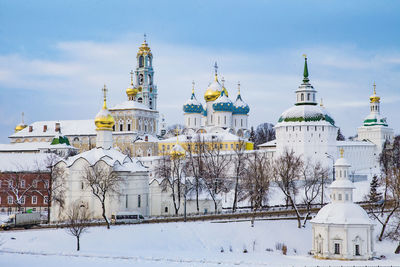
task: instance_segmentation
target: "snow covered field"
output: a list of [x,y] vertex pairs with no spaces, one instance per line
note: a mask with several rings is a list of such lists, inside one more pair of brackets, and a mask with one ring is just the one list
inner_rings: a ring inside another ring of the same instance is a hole
[[[108,230],[103,227],[94,227],[81,237],[81,252],[76,252],[75,238],[67,234],[66,230],[61,229],[0,232],[0,239],[3,243],[0,247],[0,266],[89,266],[196,266],[320,266],[371,265],[400,266],[400,255],[393,255],[396,244],[388,242],[376,243],[377,255],[384,254],[388,259],[370,261],[356,262],[316,260],[307,254],[311,247],[311,226],[304,229],[296,229],[296,221],[256,221],[252,228],[249,221],[239,222],[222,223],[210,222],[173,223],[121,226],[115,226]],[[277,242],[285,243],[288,247],[288,256],[283,256],[280,251],[276,251],[275,246]],[[243,253],[243,249],[247,249],[248,253]],[[269,253],[266,249],[273,249]]]

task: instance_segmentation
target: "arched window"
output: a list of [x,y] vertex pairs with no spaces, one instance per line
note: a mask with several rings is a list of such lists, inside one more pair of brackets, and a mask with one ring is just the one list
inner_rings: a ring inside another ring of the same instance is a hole
[[301,93],[301,101],[304,101],[304,95],[305,94]]
[[311,100],[310,99],[310,93],[308,93],[307,96],[307,101]]
[[140,103],[144,102],[143,101],[143,100],[140,96],[138,99],[139,104]]
[[152,104],[152,97],[151,99],[150,97],[149,102],[150,109],[153,109]]
[[226,116],[224,116],[224,124],[226,124]]
[[148,76],[148,81],[149,85],[152,85],[152,78],[150,74]]
[[139,67],[143,67],[144,65],[144,58],[145,57],[141,56],[139,58]]

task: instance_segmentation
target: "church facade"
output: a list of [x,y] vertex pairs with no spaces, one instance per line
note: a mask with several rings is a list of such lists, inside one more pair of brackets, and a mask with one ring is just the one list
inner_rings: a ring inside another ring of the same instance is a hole
[[240,137],[245,137],[249,135],[248,126],[248,115],[250,111],[249,105],[243,101],[240,91],[240,83],[238,83],[238,93],[235,102],[229,99],[228,91],[225,87],[224,83],[224,79],[222,79],[222,83],[219,82],[217,69],[218,69],[217,63],[215,63],[215,74],[214,81],[211,82],[205,92],[204,97],[206,102],[204,106],[201,102],[196,99],[195,92],[194,83],[193,81],[192,95],[183,106],[185,127],[188,134],[197,133],[214,133],[229,132]]
[[[131,71],[131,81],[130,86],[126,89],[127,101],[115,105],[109,109],[111,114],[115,118],[115,123],[112,134],[114,143],[122,152],[132,156],[149,156],[158,154],[158,148],[157,144],[159,132],[158,124],[159,114],[157,107],[157,98],[158,96],[157,87],[154,82],[153,55],[145,39],[139,48],[136,58],[136,67],[135,71]],[[58,120],[56,121],[36,121],[29,125],[25,125],[22,121],[15,129],[15,133],[9,136],[11,143],[38,142],[51,142],[55,136],[62,134],[68,138],[71,144],[82,152],[96,147],[96,130],[92,120]]]

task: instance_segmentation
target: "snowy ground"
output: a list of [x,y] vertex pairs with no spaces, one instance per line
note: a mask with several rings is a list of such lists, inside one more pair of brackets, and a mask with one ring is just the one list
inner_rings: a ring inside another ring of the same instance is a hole
[[[0,266],[89,266],[160,266],[301,266],[344,266],[389,265],[400,266],[400,256],[392,254],[396,245],[390,242],[376,243],[377,255],[385,254],[387,260],[380,260],[355,262],[317,260],[306,254],[311,248],[311,228],[297,229],[295,221],[256,221],[255,226],[251,228],[249,220],[244,222],[219,223],[211,222],[173,223],[121,226],[115,226],[108,230],[103,227],[94,227],[82,236],[80,253],[75,251],[75,238],[67,234],[66,230],[62,229],[18,231],[10,232],[0,232],[0,239],[3,243],[0,247]],[[288,247],[288,255],[284,256],[274,248],[277,242],[284,242]],[[248,253],[243,253],[244,249],[248,249]],[[268,247],[272,252],[265,251]]]

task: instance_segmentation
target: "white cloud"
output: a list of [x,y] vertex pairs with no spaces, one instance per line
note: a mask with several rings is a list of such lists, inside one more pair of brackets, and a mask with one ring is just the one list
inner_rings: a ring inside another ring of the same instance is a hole
[[[371,83],[375,79],[383,85],[380,89],[381,97],[385,94],[390,95],[389,101],[400,102],[400,93],[395,89],[400,80],[394,68],[400,64],[399,53],[380,51],[365,52],[352,46],[336,47],[317,47],[304,49],[280,50],[258,53],[254,51],[215,51],[208,49],[171,44],[149,42],[154,55],[155,77],[159,92],[158,102],[160,111],[166,114],[169,123],[182,122],[182,105],[190,95],[192,79],[196,81],[196,93],[199,100],[203,100],[203,94],[208,84],[213,78],[213,63],[217,60],[220,66],[219,71],[226,80],[226,85],[233,100],[236,95],[237,81],[241,81],[243,99],[249,103],[251,108],[250,123],[254,125],[267,121],[274,123],[282,112],[293,104],[295,100],[294,92],[301,81],[303,62],[301,58],[302,50],[308,52],[311,82],[319,92],[319,97],[323,97],[325,106],[335,112],[339,109],[346,109],[350,112],[357,112],[354,121],[349,121],[345,114],[338,112],[335,118],[348,134],[353,134],[368,110],[358,108],[368,105],[368,98],[371,93]],[[110,89],[110,102],[115,104],[126,99],[125,89],[129,84],[129,71],[136,67],[136,53],[141,41],[129,39],[107,43],[99,43],[87,41],[57,43],[55,47],[57,52],[55,59],[25,58],[19,55],[0,55],[0,87],[39,92],[44,95],[50,95],[60,91],[64,97],[50,100],[59,102],[60,109],[52,112],[51,116],[73,119],[79,111],[79,116],[92,117],[101,105],[100,101],[101,97],[100,89],[105,82]],[[386,116],[396,118],[389,121],[400,121],[399,115],[393,110],[385,110]],[[19,110],[6,110],[8,114],[19,114]],[[49,108],[48,104],[42,103],[39,107],[44,110]],[[13,95],[7,95],[9,101],[16,101]],[[400,123],[394,127],[400,127]]]

